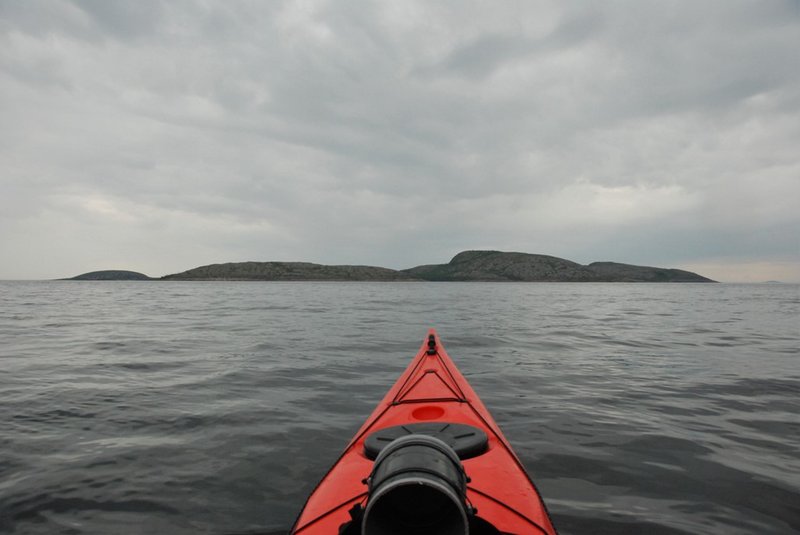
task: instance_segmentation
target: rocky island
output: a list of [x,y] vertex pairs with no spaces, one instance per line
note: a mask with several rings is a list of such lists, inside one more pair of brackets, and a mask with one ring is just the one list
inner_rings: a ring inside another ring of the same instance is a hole
[[138,272],[122,270],[102,270],[85,273],[65,280],[90,280],[94,281],[103,280],[155,280],[144,274]]
[[238,281],[252,280],[273,281],[391,281],[414,280],[411,276],[403,272],[381,267],[344,265],[332,266],[303,262],[240,262],[234,263],[214,264],[195,268],[181,273],[164,276],[161,280]]
[[303,262],[244,262],[206,265],[180,273],[164,276],[161,280],[229,281],[259,280],[268,281],[481,281],[524,282],[715,282],[705,277],[685,270],[632,265],[612,262],[597,262],[586,265],[551,256],[525,253],[492,251],[466,251],[458,254],[447,264],[424,265],[404,270],[394,270],[382,267],[341,265],[332,266]]
[[597,262],[586,265],[551,256],[535,254],[493,251],[466,251],[456,255],[448,264],[418,266],[404,271],[418,279],[438,281],[512,281],[535,282],[715,282],[710,279],[689,271],[674,269],[633,265],[611,262]]

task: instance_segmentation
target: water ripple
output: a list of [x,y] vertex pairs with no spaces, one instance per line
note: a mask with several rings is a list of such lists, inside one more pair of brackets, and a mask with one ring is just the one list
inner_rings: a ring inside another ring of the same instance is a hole
[[429,326],[436,326],[450,352],[498,421],[542,491],[562,535],[585,533],[715,534],[798,533],[800,525],[800,372],[800,301],[796,287],[768,285],[621,285],[595,284],[79,283],[61,282],[1,283],[0,405],[4,432],[0,436],[0,532],[12,534],[274,534],[286,532],[305,497],[414,353]]

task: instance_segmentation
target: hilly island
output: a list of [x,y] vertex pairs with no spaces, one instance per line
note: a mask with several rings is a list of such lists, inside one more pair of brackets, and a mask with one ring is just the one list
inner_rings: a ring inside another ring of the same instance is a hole
[[[155,279],[141,275],[143,280],[206,281],[477,281],[486,282],[716,282],[697,273],[676,269],[642,266],[611,262],[596,262],[584,265],[564,259],[546,255],[485,250],[481,251],[465,251],[458,254],[445,264],[424,265],[402,270],[395,270],[381,267],[354,265],[326,265],[303,262],[242,262],[207,265]],[[121,280],[113,275],[132,272],[119,272],[99,271],[74,277],[73,280]],[[129,274],[124,280],[132,280]]]

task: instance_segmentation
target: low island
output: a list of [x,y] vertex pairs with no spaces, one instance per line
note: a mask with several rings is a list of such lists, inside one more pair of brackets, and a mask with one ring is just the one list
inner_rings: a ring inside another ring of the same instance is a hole
[[85,273],[65,280],[103,281],[114,280],[130,281],[139,280],[157,280],[138,272],[123,270],[102,270]]
[[284,281],[401,281],[414,280],[411,276],[401,271],[379,267],[352,265],[326,265],[303,262],[241,262],[235,263],[214,264],[195,268],[181,273],[164,276],[161,280],[226,280],[230,281],[245,280]]

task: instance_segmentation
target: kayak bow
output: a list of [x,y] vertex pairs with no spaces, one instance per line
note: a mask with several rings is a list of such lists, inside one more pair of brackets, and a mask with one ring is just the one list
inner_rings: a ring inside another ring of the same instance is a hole
[[506,534],[521,535],[552,535],[556,534],[541,496],[491,415],[445,351],[432,328],[417,355],[346,447],[343,453],[310,495],[291,530],[292,535]]

